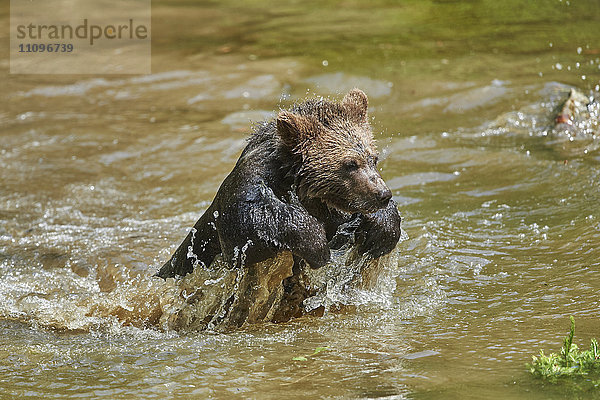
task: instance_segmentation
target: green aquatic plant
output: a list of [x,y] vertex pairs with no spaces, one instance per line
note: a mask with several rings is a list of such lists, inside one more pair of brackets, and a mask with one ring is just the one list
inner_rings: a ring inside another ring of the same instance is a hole
[[569,378],[573,377],[586,376],[592,373],[600,373],[600,348],[596,339],[591,339],[590,350],[580,350],[577,345],[573,343],[575,327],[574,317],[570,316],[571,325],[569,335],[565,337],[563,346],[559,354],[553,353],[547,355],[541,350],[539,356],[532,356],[532,364],[527,364],[532,374],[553,383],[557,382],[560,378]]
[[307,361],[309,356],[310,357],[311,357],[316,355],[324,351],[329,350],[329,347],[317,347],[312,354],[304,356],[297,356],[292,358],[293,361]]

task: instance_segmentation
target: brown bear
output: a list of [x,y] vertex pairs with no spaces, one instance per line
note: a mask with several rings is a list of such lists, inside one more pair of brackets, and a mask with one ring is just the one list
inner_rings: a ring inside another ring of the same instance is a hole
[[[377,170],[378,155],[367,114],[368,98],[360,89],[352,89],[339,104],[322,98],[311,99],[279,112],[276,119],[258,124],[231,173],[225,178],[213,201],[169,260],[161,268],[156,275],[163,278],[183,276],[198,268],[208,268],[218,254],[230,268],[247,268],[284,252],[291,252],[294,260],[294,275],[298,274],[304,263],[314,269],[319,268],[330,260],[330,251],[345,246],[353,247],[358,253],[377,258],[392,251],[399,240],[401,233],[401,218],[391,192]],[[290,276],[283,284],[289,293],[297,280]]]

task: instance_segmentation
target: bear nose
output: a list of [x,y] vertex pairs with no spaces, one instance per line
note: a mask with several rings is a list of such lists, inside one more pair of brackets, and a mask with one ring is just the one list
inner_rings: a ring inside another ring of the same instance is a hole
[[379,201],[384,204],[387,204],[392,197],[392,193],[390,189],[386,187],[385,188],[385,189],[379,191],[377,195]]

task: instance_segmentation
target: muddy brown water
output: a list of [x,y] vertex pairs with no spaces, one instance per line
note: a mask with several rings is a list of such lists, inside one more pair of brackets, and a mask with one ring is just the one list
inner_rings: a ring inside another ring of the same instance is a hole
[[[329,398],[508,399],[599,398],[583,381],[580,389],[544,383],[530,376],[524,364],[541,349],[557,352],[568,329],[568,316],[576,317],[576,343],[586,347],[592,337],[600,337],[600,149],[598,126],[584,122],[575,136],[552,132],[553,114],[571,86],[579,87],[588,97],[600,95],[600,10],[597,1],[545,2],[375,2],[368,7],[359,2],[310,2],[282,4],[273,2],[153,2],[153,74],[146,76],[48,76],[8,75],[8,32],[0,33],[0,297],[0,398]],[[171,254],[212,198],[222,179],[233,167],[253,122],[272,117],[273,111],[313,94],[337,97],[356,85],[367,92],[382,159],[380,168],[402,212],[407,234],[375,289],[347,294],[333,286],[319,301],[351,303],[352,309],[280,324],[258,324],[230,333],[206,332],[181,333],[143,325],[161,305],[167,314],[174,285],[150,277]],[[0,20],[8,25],[8,5],[1,7]],[[312,356],[318,346],[329,349]]]

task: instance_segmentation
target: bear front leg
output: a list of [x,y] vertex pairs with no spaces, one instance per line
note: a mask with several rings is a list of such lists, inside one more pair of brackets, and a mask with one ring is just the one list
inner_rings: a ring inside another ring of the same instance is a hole
[[301,207],[291,206],[289,209],[291,223],[284,229],[284,242],[290,249],[292,253],[304,259],[312,269],[317,269],[328,263],[330,259],[330,249],[323,224]]
[[359,254],[368,254],[374,259],[389,253],[394,249],[400,238],[402,232],[401,227],[401,217],[398,211],[396,203],[391,199],[387,207],[374,213],[362,215],[361,222],[355,233]]
[[217,228],[224,256],[233,268],[256,263],[271,257],[284,250],[288,250],[305,260],[311,268],[318,268],[326,264],[331,257],[323,224],[305,210],[300,204],[289,204],[279,199],[268,186],[258,185],[246,192],[243,198],[232,199],[222,210],[221,214],[216,220]]

